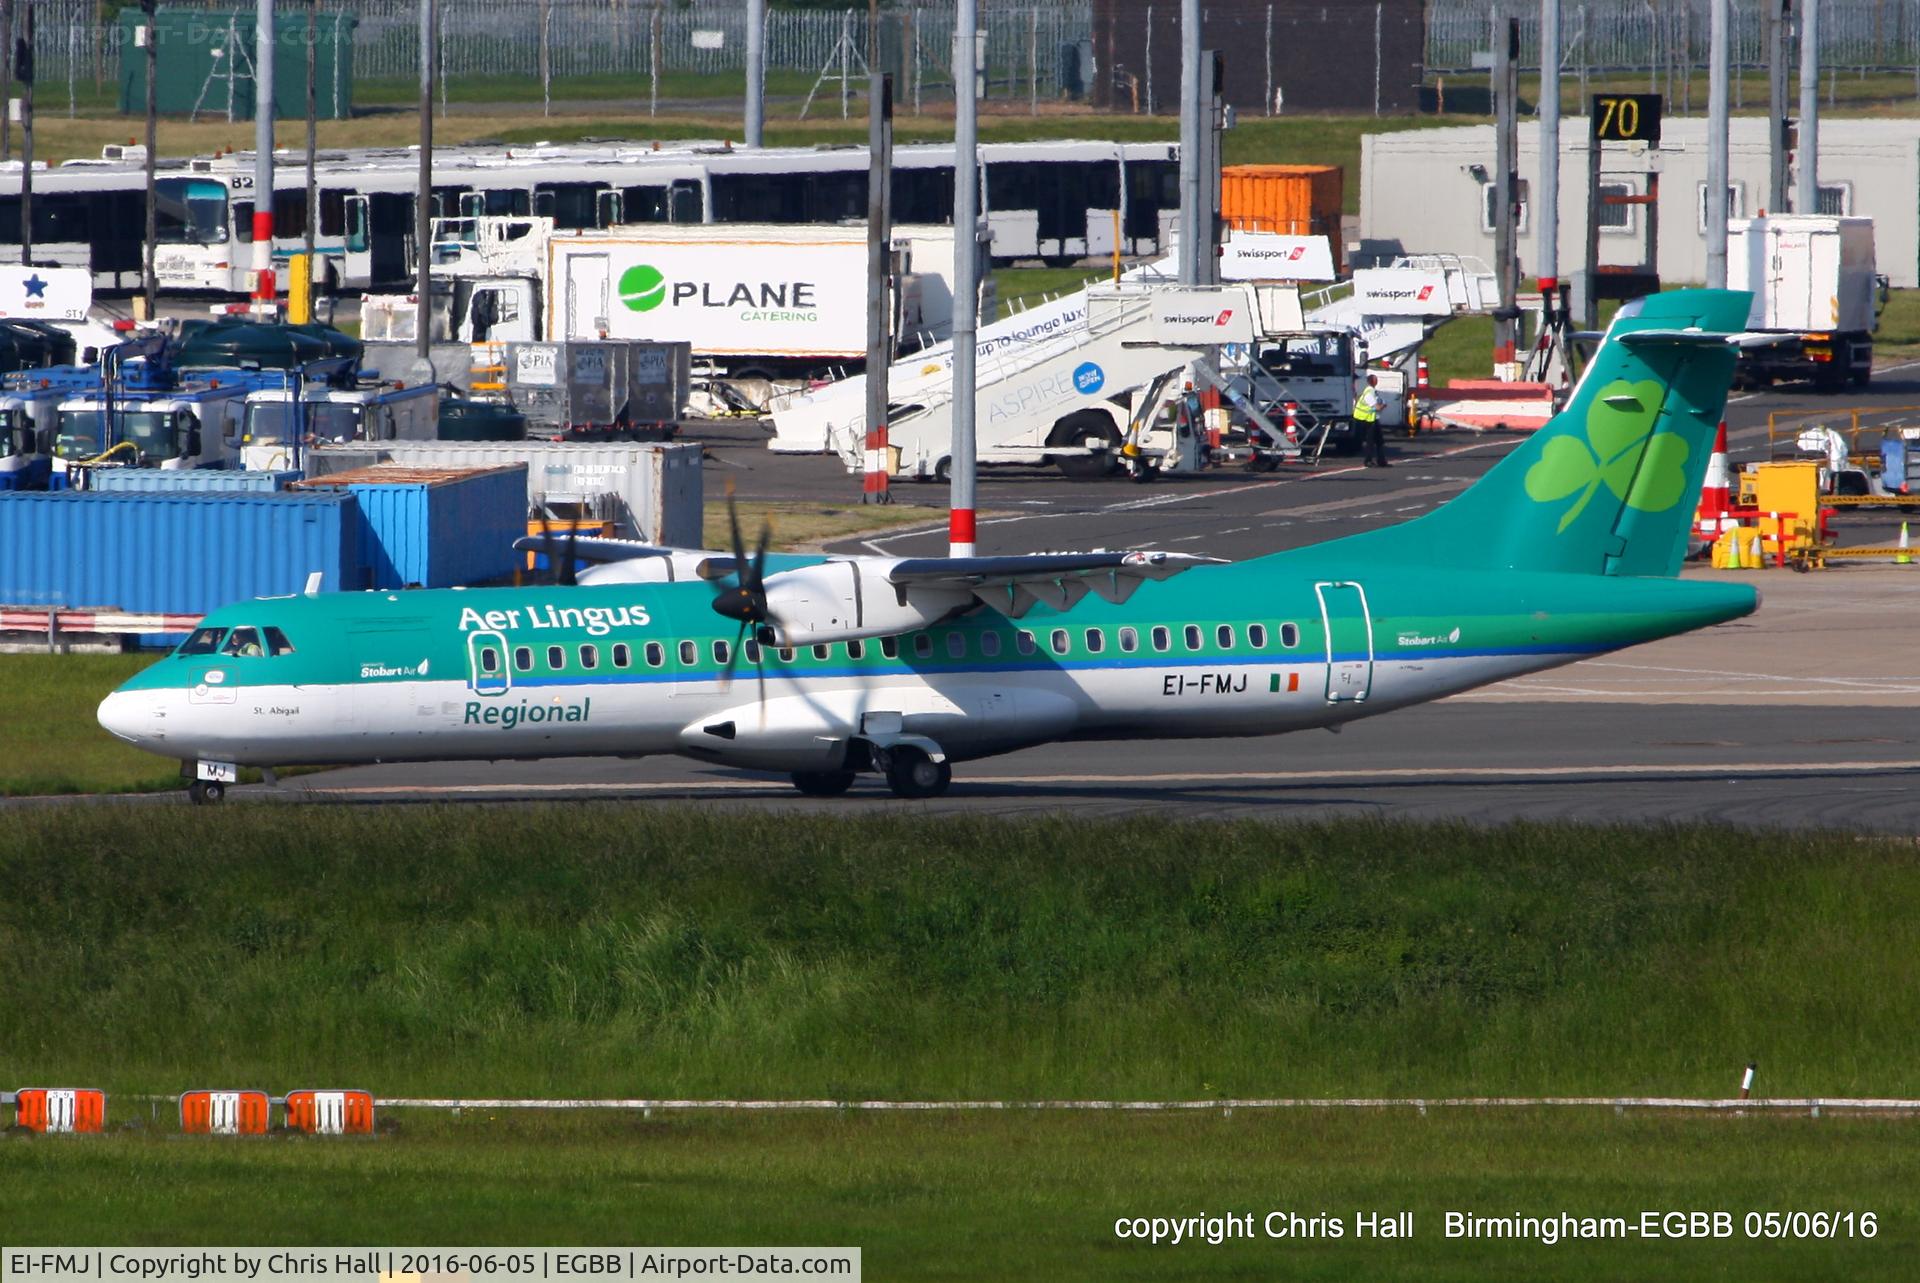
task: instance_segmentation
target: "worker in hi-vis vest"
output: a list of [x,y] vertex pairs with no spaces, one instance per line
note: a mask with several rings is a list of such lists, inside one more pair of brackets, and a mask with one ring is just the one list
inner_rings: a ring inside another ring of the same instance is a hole
[[1377,389],[1377,376],[1370,374],[1351,411],[1351,416],[1362,434],[1361,447],[1367,456],[1364,461],[1365,466],[1389,467],[1385,454],[1383,428],[1379,417],[1384,402]]

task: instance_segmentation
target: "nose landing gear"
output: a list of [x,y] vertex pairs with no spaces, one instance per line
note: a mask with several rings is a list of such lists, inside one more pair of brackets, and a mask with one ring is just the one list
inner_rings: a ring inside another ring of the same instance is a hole
[[225,784],[218,781],[204,781],[196,779],[190,783],[187,790],[190,801],[195,805],[211,805],[223,802],[225,794]]

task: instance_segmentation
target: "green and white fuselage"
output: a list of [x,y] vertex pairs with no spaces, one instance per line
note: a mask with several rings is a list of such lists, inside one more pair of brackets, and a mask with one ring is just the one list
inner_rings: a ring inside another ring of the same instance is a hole
[[[714,609],[717,585],[697,579],[650,583],[640,563],[625,580],[574,586],[331,594],[242,602],[212,613],[189,645],[144,671],[101,705],[101,722],[122,738],[185,761],[229,765],[672,754],[825,780],[921,757],[943,765],[1064,739],[1271,735],[1341,723],[1741,616],[1757,605],[1751,587],[1674,578],[1734,358],[1718,335],[1741,327],[1746,296],[1692,291],[1660,297],[1605,344],[1567,410],[1453,504],[1399,527],[1232,565],[1198,565],[1127,580],[928,560],[826,567],[863,580],[839,600],[805,569],[785,573],[807,590],[772,596],[784,649],[749,641]],[[896,622],[919,602],[919,624]]]

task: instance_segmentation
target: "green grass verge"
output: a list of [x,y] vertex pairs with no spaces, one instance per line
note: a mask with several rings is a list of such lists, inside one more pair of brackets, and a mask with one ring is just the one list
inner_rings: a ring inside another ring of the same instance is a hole
[[[1699,1278],[1859,1279],[1905,1277],[1920,1246],[1920,1159],[1910,1120],[1618,1117],[1608,1113],[1257,1115],[1220,1116],[716,1117],[405,1115],[399,1135],[361,1143],[189,1142],[153,1135],[7,1145],[9,1245],[80,1243],[421,1244],[811,1244],[860,1246],[869,1279],[1027,1279],[1246,1278],[1412,1280]],[[1745,1211],[1808,1208],[1875,1212],[1876,1237],[1830,1242],[1608,1240],[1541,1243],[1445,1238],[1445,1214],[1623,1216],[1636,1224],[1643,1209],[1727,1209],[1741,1227]],[[1252,1212],[1256,1227],[1275,1209],[1340,1216],[1347,1237],[1149,1245],[1115,1239],[1116,1218]],[[1413,1211],[1415,1238],[1399,1242],[1353,1236],[1356,1211]]]
[[604,805],[494,808],[89,808],[17,812],[0,838],[0,1083],[79,1080],[120,1091],[175,1091],[187,1083],[357,1082],[381,1093],[990,1098],[1567,1093],[1724,1095],[1753,1058],[1774,1095],[1920,1095],[1912,1022],[1911,961],[1920,951],[1920,856],[1910,843],[1686,828],[1624,828],[1026,822],[750,815]]
[[98,792],[152,792],[180,787],[177,765],[114,739],[97,725],[93,711],[106,694],[157,658],[152,655],[87,654],[67,655],[0,654],[0,684],[8,693],[8,712],[0,731],[0,796]]

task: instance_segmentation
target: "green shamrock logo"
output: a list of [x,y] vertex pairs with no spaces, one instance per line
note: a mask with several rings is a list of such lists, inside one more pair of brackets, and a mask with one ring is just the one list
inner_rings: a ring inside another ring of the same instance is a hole
[[1579,516],[1602,484],[1634,510],[1661,512],[1679,502],[1685,489],[1685,467],[1689,452],[1686,441],[1673,433],[1653,434],[1666,389],[1652,379],[1631,383],[1618,379],[1603,389],[1588,411],[1584,441],[1574,436],[1558,436],[1548,441],[1539,460],[1527,472],[1523,486],[1535,502],[1550,503],[1579,494],[1559,522],[1556,533],[1563,532]]

